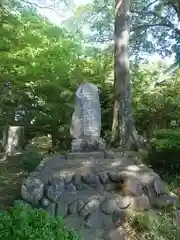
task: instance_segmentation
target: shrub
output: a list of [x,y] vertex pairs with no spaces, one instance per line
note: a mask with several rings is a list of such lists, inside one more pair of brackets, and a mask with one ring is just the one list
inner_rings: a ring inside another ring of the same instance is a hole
[[42,155],[39,153],[35,151],[31,150],[27,150],[23,152],[21,159],[21,161],[23,168],[29,172],[33,171],[35,169],[42,159]]
[[5,240],[50,240],[81,240],[77,233],[73,230],[68,229],[63,223],[63,219],[50,216],[47,212],[39,209],[34,209],[27,204],[18,201],[9,211],[0,211],[0,239]]
[[163,169],[173,170],[173,173],[175,170],[179,171],[180,167],[180,130],[178,129],[163,129],[154,132],[153,137],[151,140],[151,150],[149,155],[149,159],[150,163],[152,166],[160,168],[160,170]]

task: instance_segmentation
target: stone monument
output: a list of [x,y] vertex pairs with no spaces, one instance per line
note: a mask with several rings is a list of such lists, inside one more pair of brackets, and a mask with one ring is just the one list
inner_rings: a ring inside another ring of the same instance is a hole
[[75,109],[72,118],[72,122],[70,132],[73,138],[71,148],[72,152],[84,152],[97,151],[101,151],[105,149],[105,145],[103,141],[100,136],[101,130],[101,111],[98,88],[93,84],[89,83],[85,83],[80,85],[76,92]]

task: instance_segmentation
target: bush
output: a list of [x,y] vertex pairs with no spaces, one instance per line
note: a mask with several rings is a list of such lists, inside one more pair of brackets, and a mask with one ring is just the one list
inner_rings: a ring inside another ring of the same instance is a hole
[[21,161],[23,168],[29,172],[31,172],[35,169],[42,159],[42,155],[39,153],[35,151],[31,150],[27,150],[23,152],[21,159]]
[[5,240],[63,240],[81,240],[77,233],[73,230],[68,229],[63,223],[63,219],[50,216],[47,212],[37,209],[33,209],[27,204],[25,204],[19,201],[8,211],[0,211],[0,239]]
[[178,129],[163,129],[154,132],[153,137],[151,140],[151,150],[149,155],[149,159],[150,163],[153,167],[157,167],[161,169],[158,170],[165,169],[172,170],[173,172],[180,169],[180,130]]

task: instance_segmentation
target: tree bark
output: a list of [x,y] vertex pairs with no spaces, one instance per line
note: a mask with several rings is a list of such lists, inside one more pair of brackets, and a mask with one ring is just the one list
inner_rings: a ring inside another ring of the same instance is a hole
[[119,89],[119,94],[120,116],[119,122],[120,132],[120,147],[127,149],[134,148],[138,149],[142,147],[141,146],[138,135],[133,122],[131,102],[131,89],[129,71],[129,44],[130,22],[130,18],[129,14],[131,2],[130,0],[116,0],[115,23],[115,84]]
[[117,86],[117,82],[115,78],[114,83],[114,99],[113,114],[113,118],[111,134],[111,141],[112,143],[116,141],[118,138],[119,132],[118,134],[119,130],[119,118],[120,104],[120,100],[119,87]]
[[58,136],[57,135],[58,132],[56,127],[53,127],[51,133],[52,147],[52,149],[55,149],[56,148]]

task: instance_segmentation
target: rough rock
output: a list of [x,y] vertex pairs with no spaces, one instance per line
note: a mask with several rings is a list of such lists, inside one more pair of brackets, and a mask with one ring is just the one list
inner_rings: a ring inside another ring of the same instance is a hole
[[92,190],[92,189],[94,186],[93,184],[92,186],[85,184],[85,183],[81,181],[80,183],[76,185],[76,190],[79,191]]
[[68,213],[71,214],[75,214],[79,212],[81,208],[82,209],[84,205],[84,202],[82,200],[78,199],[79,200],[75,200],[75,201],[70,203],[68,209]]
[[86,228],[88,229],[83,230],[83,239],[86,240],[103,240],[102,237],[103,231],[100,229],[92,229]]
[[87,184],[97,184],[99,181],[99,179],[97,175],[93,174],[90,174],[82,176],[82,180]]
[[61,195],[59,195],[58,199],[59,203],[60,201],[65,202],[68,204],[73,201],[77,200],[78,198],[78,191],[77,193],[73,192],[65,192]]
[[143,195],[142,196],[136,197],[132,197],[131,202],[131,208],[134,210],[139,212],[140,210],[140,212],[143,211],[149,210],[151,206],[150,203],[150,202],[147,196]]
[[108,183],[109,179],[108,174],[105,172],[103,171],[98,174],[101,184],[102,183],[103,184]]
[[49,184],[56,184],[54,185],[59,184],[59,182],[64,183],[65,175],[60,172],[54,172],[49,178]]
[[60,183],[60,185],[56,184],[57,185],[51,185],[47,186],[46,193],[47,196],[51,201],[56,202],[57,202],[59,197],[64,193],[64,184],[61,185]]
[[95,196],[96,197],[94,197],[81,209],[79,213],[81,217],[82,216],[85,216],[91,213],[96,210],[99,206],[101,201],[100,200],[99,198]]
[[84,218],[79,216],[78,214],[72,214],[67,216],[64,218],[64,220],[65,224],[70,228],[76,229],[79,230],[82,226],[83,228],[84,222]]
[[82,191],[79,191],[78,194],[78,198],[79,198],[86,204],[92,200],[95,199],[99,199],[97,200],[103,201],[104,199],[104,197],[98,193],[92,188],[88,189],[86,189]]
[[64,181],[65,184],[67,184],[71,182],[73,176],[73,172],[69,171],[65,171],[66,170],[62,171],[56,171],[56,172],[52,174],[50,181],[51,184],[51,181],[55,180]]
[[155,199],[154,200],[153,204],[157,207],[161,208],[164,207],[172,205],[173,206],[174,204],[175,206],[177,202],[177,198],[175,196],[171,196],[166,194],[164,195],[162,195],[158,197]]
[[162,180],[158,178],[154,180],[153,186],[158,197],[159,196],[162,194],[165,194],[166,193],[164,184]]
[[64,176],[55,174],[52,174],[49,178],[48,183],[49,181],[49,185],[57,186],[57,185],[62,187],[63,189],[64,187]]
[[104,191],[104,186],[99,182],[95,183],[97,184],[93,184],[93,188],[98,192],[103,195]]
[[64,191],[72,194],[72,195],[77,193],[76,188],[72,183],[65,185],[64,190]]
[[128,208],[131,204],[131,197],[130,196],[126,196],[124,197],[119,195],[118,197],[116,194],[116,201],[117,205],[120,209],[124,209]]
[[68,207],[67,203],[60,201],[62,202],[58,202],[57,205],[57,213],[56,211],[57,216],[64,217],[67,215],[68,211]]
[[86,226],[90,228],[97,229],[102,229],[107,228],[107,227],[112,225],[113,223],[111,216],[109,216],[103,213],[98,209],[97,210],[93,212],[86,217]]
[[125,211],[121,209],[117,209],[112,215],[113,224],[114,223],[118,222],[123,223],[125,220],[126,216]]
[[152,204],[153,201],[154,203],[154,199],[158,198],[157,197],[157,195],[154,188],[152,184],[148,184],[144,186],[143,187],[143,194],[147,196]]
[[81,182],[81,175],[77,173],[73,176],[73,183],[75,186],[80,184]]
[[113,227],[108,228],[110,229],[105,230],[102,236],[103,240],[125,240],[125,236],[124,231],[121,227],[117,228]]
[[109,215],[114,214],[112,213],[116,211],[118,207],[117,208],[117,203],[116,199],[112,198],[113,199],[107,199],[101,203],[100,208],[103,213]]
[[21,195],[23,199],[33,204],[38,204],[39,201],[43,198],[44,192],[44,185],[38,178],[34,178],[30,176],[25,180],[23,182],[21,189]]
[[121,182],[123,178],[120,173],[115,171],[110,171],[112,172],[108,172],[109,179],[114,182]]
[[122,185],[121,193],[125,196],[140,196],[142,193],[142,186],[140,182],[135,178],[131,177],[125,179],[123,184]]
[[48,205],[46,209],[46,210],[50,215],[55,216],[56,214],[56,204],[54,203],[52,203]]
[[104,186],[104,190],[107,191],[112,191],[117,189],[117,184],[114,182],[109,182],[111,183],[106,183]]
[[180,227],[180,210],[178,209],[177,209],[174,214],[174,222],[179,229]]

